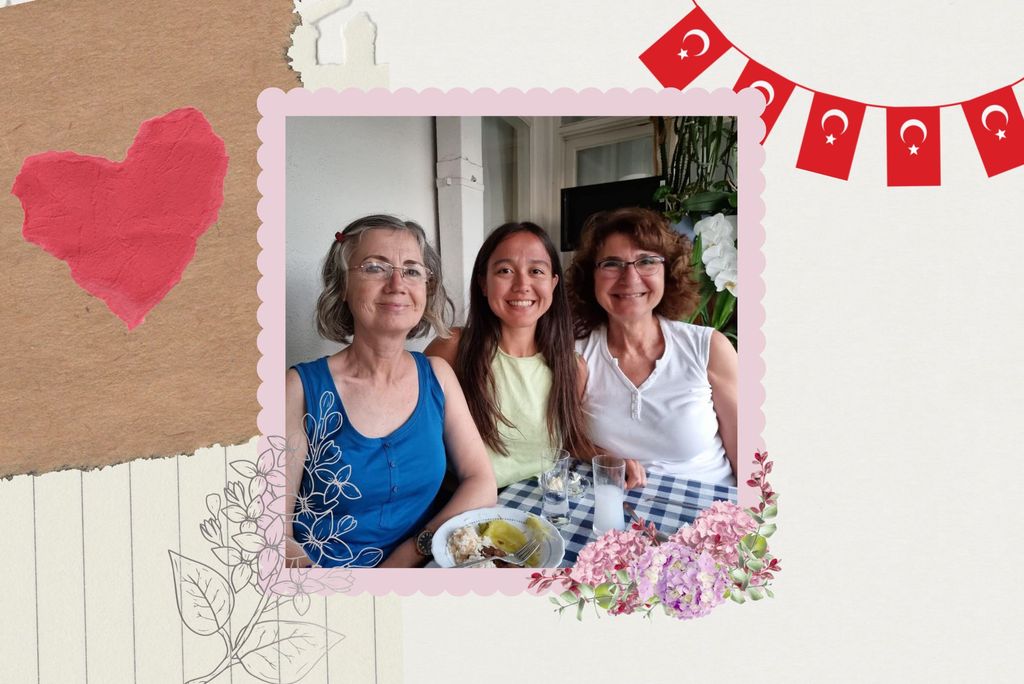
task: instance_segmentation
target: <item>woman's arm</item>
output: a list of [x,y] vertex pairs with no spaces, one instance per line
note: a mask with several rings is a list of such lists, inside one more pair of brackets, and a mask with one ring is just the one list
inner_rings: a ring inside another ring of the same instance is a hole
[[447,338],[436,337],[424,350],[424,354],[429,357],[438,357],[445,360],[449,366],[454,368],[457,354],[459,340],[461,336],[462,329],[457,327],[451,329],[451,336]]
[[[625,485],[627,489],[642,488],[646,485],[646,471],[640,463],[632,459],[625,458],[626,469],[625,474]],[[581,405],[584,403],[587,383],[589,376],[589,370],[583,358],[577,354],[576,358],[578,366],[577,375],[578,394]],[[575,456],[581,460],[591,462],[595,453],[577,454]],[[594,444],[597,453],[601,453],[601,448]]]
[[737,467],[738,391],[738,354],[725,335],[716,330],[712,334],[708,367],[708,377],[712,392],[712,399],[718,422],[720,436],[734,474],[739,478]]
[[[468,510],[495,505],[497,500],[497,486],[492,467],[453,370],[442,358],[431,358],[430,362],[445,394],[444,440],[447,451],[459,480],[459,485],[449,502],[426,524],[426,530],[435,531],[449,518]],[[425,559],[415,551],[415,539],[408,539],[396,548],[379,567],[409,567],[422,564]]]
[[286,376],[286,456],[285,474],[286,478],[284,529],[286,566],[291,567],[308,567],[312,564],[300,545],[294,540],[292,517],[308,450],[308,445],[303,424],[305,409],[304,395],[301,380],[296,370],[288,369]]

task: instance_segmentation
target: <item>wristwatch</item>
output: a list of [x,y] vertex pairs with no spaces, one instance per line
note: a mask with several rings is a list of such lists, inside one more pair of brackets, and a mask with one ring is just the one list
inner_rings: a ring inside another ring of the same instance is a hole
[[432,540],[434,532],[425,528],[419,533],[415,539],[415,545],[417,553],[426,558],[432,558]]

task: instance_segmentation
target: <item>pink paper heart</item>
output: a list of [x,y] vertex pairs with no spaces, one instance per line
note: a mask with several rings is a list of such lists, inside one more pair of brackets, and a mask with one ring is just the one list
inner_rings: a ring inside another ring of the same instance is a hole
[[20,200],[25,214],[22,236],[68,264],[74,281],[87,292],[104,300],[111,311],[126,323],[129,331],[144,320],[146,314],[175,286],[194,255],[198,238],[215,222],[223,200],[223,185],[228,162],[224,144],[199,109],[183,108],[143,122],[123,162],[68,152],[47,152],[26,158],[11,190]]

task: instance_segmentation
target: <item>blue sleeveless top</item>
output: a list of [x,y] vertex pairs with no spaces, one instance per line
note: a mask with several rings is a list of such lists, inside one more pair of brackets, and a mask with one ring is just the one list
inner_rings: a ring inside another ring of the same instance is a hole
[[444,393],[425,355],[411,351],[416,363],[419,387],[417,404],[411,416],[391,434],[378,438],[365,437],[350,424],[328,366],[326,357],[294,366],[302,382],[306,406],[304,421],[309,447],[296,504],[293,534],[314,564],[324,567],[371,567],[377,565],[403,541],[419,533],[430,517],[430,507],[445,474],[446,456],[443,440]]

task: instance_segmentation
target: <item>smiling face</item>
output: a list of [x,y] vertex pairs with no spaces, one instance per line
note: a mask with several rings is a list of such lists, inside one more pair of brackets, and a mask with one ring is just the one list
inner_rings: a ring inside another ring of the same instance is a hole
[[[620,322],[631,322],[650,317],[663,296],[665,279],[664,266],[659,266],[654,275],[640,276],[634,266],[627,266],[621,273],[610,275],[601,269],[595,269],[594,278],[595,297],[600,305],[607,313],[610,320]],[[662,256],[655,252],[642,249],[629,237],[620,233],[614,233],[607,237],[597,251],[595,263],[600,263],[606,259],[616,259],[630,263],[645,256]]]
[[504,239],[495,249],[488,260],[486,274],[480,285],[492,311],[502,322],[503,327],[510,328],[535,327],[539,318],[550,309],[554,289],[558,282],[558,277],[554,275],[551,260],[547,250],[539,238],[527,232],[517,232]]
[[[405,336],[418,324],[423,315],[427,298],[427,283],[418,283],[401,275],[401,269],[415,266],[424,271],[423,256],[415,237],[411,232],[383,228],[370,230],[363,234],[349,262],[348,283],[345,298],[354,318],[356,332],[388,335],[393,334]],[[359,266],[372,263],[395,266],[390,277],[376,279],[361,271]]]

